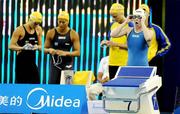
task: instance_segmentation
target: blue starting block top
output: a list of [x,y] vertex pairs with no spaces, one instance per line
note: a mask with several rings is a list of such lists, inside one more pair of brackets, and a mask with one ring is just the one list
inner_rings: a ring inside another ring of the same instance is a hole
[[103,86],[116,87],[139,87],[139,85],[143,83],[148,79],[146,78],[118,78],[120,77],[117,78],[113,80],[111,80],[103,84]]
[[126,67],[119,67],[117,71],[116,76],[120,76],[131,77],[137,77],[135,78],[141,77],[139,78],[144,77],[146,77],[147,78],[151,76],[154,76],[156,73],[156,67],[149,67],[145,66],[147,67],[143,66],[142,67],[140,66],[128,66]]
[[156,73],[156,67],[143,67],[137,66],[139,67],[135,66],[128,66],[126,67],[119,67],[117,72],[116,75],[117,78],[113,80],[111,80],[103,84],[103,86],[121,87],[139,87],[139,85],[145,82],[150,76],[154,76]]

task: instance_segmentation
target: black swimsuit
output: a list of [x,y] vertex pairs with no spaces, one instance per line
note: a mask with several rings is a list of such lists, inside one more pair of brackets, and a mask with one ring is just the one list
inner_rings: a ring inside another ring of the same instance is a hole
[[[31,83],[36,84],[40,83],[40,81],[38,69],[35,63],[35,51],[27,50],[23,50],[17,55],[16,62],[16,83]],[[25,35],[23,39],[22,40],[18,40],[18,42],[17,42],[19,46],[23,46],[27,43],[29,43],[33,45],[38,43],[38,39],[36,31],[35,30],[34,34],[29,34],[23,25],[25,31]]]
[[[61,70],[63,70],[72,69],[72,65],[73,61],[72,57],[68,56],[60,56],[60,57],[56,55],[54,55],[52,60],[51,59],[50,76],[49,83],[52,84],[59,84],[60,82]],[[69,51],[69,53],[73,44],[70,37],[70,31],[72,30],[70,30],[64,35],[61,34],[57,32],[56,28],[55,30],[55,34],[52,42],[50,43],[52,43],[52,47],[53,49],[57,49],[65,51]],[[54,60],[57,64],[56,65],[53,63],[53,59],[54,59]]]

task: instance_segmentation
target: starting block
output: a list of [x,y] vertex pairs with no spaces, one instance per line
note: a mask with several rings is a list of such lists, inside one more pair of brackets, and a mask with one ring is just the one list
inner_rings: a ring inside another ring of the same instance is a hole
[[125,67],[119,67],[115,77],[114,79],[102,85],[104,90],[103,93],[103,107],[105,111],[112,114],[112,113],[131,114],[129,113],[138,114],[160,114],[158,104],[156,97],[156,93],[159,88],[161,87],[162,83],[162,78],[157,75],[156,74],[157,69],[156,67],[132,66],[129,66]]

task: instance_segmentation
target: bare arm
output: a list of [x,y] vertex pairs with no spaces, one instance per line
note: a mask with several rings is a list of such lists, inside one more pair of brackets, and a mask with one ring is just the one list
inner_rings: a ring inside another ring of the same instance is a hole
[[148,45],[150,45],[151,39],[152,41],[153,34],[154,34],[152,30],[148,29],[148,27],[146,27],[145,23],[145,19],[143,17],[141,21],[142,26],[142,30],[144,34],[145,39]]
[[47,35],[46,33],[46,38],[44,47],[44,51],[45,53],[49,53],[53,55],[55,54],[55,50],[52,48],[51,47],[51,42],[55,33],[54,29],[50,29],[52,30],[48,30]]
[[23,29],[21,25],[20,27],[19,27],[13,32],[12,37],[10,42],[9,49],[16,51],[19,51],[23,49],[23,47],[22,47],[17,44],[18,40],[24,36],[23,31]]
[[98,81],[102,83],[102,79],[103,73],[102,72],[98,72],[97,79]]
[[42,29],[39,25],[36,29],[38,40],[38,45],[35,45],[35,48],[39,50],[42,50]]
[[129,22],[130,20],[128,16],[127,18],[121,25],[116,28],[112,30],[110,35],[112,36],[110,37],[120,37],[124,35],[127,35],[129,33],[130,29],[130,27],[125,27]]
[[114,47],[118,47],[122,49],[126,49],[127,51],[127,44],[123,44],[111,41],[106,41],[106,45]]
[[100,83],[104,83],[108,81],[110,79],[107,77],[103,79],[102,80],[103,74],[102,72],[98,72],[97,79]]
[[127,49],[127,44],[119,44],[118,42],[117,46],[122,49],[126,49],[127,51],[128,47]]
[[80,56],[80,44],[79,37],[78,33],[77,33],[73,30],[72,32],[73,44],[74,51],[69,55],[71,56]]
[[101,59],[98,70],[97,80],[101,83],[107,82],[109,79],[108,66],[108,60],[109,62],[108,57],[105,57]]

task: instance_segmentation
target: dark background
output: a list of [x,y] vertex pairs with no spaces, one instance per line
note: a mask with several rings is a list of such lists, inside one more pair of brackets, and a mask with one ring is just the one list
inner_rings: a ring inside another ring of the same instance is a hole
[[[180,86],[180,34],[179,36],[180,31],[179,28],[180,24],[179,22],[180,0],[148,0],[148,4],[152,9],[153,18],[152,22],[163,28],[170,40],[172,45],[170,51],[163,57],[157,59],[158,69],[159,74],[162,76],[163,82],[163,86],[159,93],[161,95],[159,105],[160,103],[160,109],[164,111],[172,111],[174,107],[175,99],[175,93],[176,87]],[[96,5],[94,5],[92,0],[85,0],[85,4],[82,3],[82,0],[68,0],[68,6],[69,6],[68,10],[70,11],[70,8],[73,8],[75,12],[76,6],[79,6],[80,10],[80,15],[82,14],[81,9],[84,8],[85,10],[85,29],[87,28],[87,7],[91,7],[91,14],[94,8],[98,15],[98,10],[101,9],[104,11],[104,6],[107,5],[108,12],[112,3],[118,1],[116,0],[96,0]],[[3,83],[7,83],[7,65],[8,43],[8,18],[9,0],[6,1],[6,6],[3,6],[3,0],[0,0],[0,57],[0,74],[2,78],[2,55],[2,41],[3,37],[2,32],[3,26],[5,22],[3,20],[3,8],[5,7],[7,12],[6,19],[5,45],[5,67],[3,76],[5,77]],[[103,37],[103,32],[108,32],[109,28],[110,19],[109,18],[109,11],[107,17],[107,26],[104,26],[104,23],[98,26],[98,17],[96,14],[96,25],[92,25],[92,14],[91,17],[91,25],[90,32],[89,59],[87,63],[86,62],[86,57],[84,56],[83,66],[83,70],[87,70],[84,65],[88,64],[88,69],[91,70],[92,63],[91,58],[92,60],[92,38],[91,40],[92,34],[92,26],[96,26],[95,40],[95,44],[97,44],[98,40],[98,33],[100,32]],[[14,27],[13,18],[17,18],[17,26],[21,25],[20,24],[20,0],[18,0],[17,16],[18,17],[14,17],[15,0],[12,0],[12,25],[11,34],[13,33]],[[40,8],[44,3],[46,6],[46,13],[49,8],[53,8],[54,0],[40,0]],[[97,68],[99,60],[96,58],[100,58],[105,54],[101,53],[99,57],[96,52],[94,55],[95,60],[94,61],[94,70],[95,76],[97,72]],[[65,0],[57,0],[57,12],[60,8],[64,9]],[[12,68],[13,54],[11,51],[10,56],[11,63],[10,68],[10,78],[9,83],[13,83],[12,80],[12,72],[13,74]],[[36,10],[38,0],[29,0],[29,11],[33,6]],[[44,29],[45,34],[48,29],[53,27],[53,20],[50,26],[47,25],[47,19],[45,19],[46,23]],[[124,4],[125,8],[127,8],[127,0],[118,0],[120,3]],[[74,24],[72,29],[76,29],[76,18],[74,14],[73,20]],[[80,59],[78,58],[77,70],[80,70]],[[165,3],[165,17],[163,17],[163,3]],[[81,34],[82,30],[81,25],[79,25],[79,33],[81,39]],[[98,50],[99,45],[94,45],[95,50]],[[87,46],[86,41],[86,37],[82,43]],[[86,46],[82,52],[86,53]],[[162,19],[165,19],[165,22],[163,26]],[[85,36],[87,35],[87,30],[85,30]],[[23,23],[25,23],[25,18],[23,18]],[[46,72],[44,72],[44,79],[46,75]],[[82,21],[80,17],[79,19],[80,23]],[[44,60],[46,62],[46,54]],[[25,4],[23,7],[25,11]],[[107,52],[105,55],[109,54],[107,50]],[[100,19],[104,22],[103,18]],[[44,68],[47,66],[44,64]],[[0,83],[2,81],[0,77]],[[104,15],[104,12],[101,14]],[[25,14],[22,16],[25,17]],[[101,36],[101,40],[103,39]],[[144,3],[144,1],[141,2]],[[53,15],[53,9],[52,13]],[[100,50],[103,51],[103,49]],[[45,81],[42,82],[45,83]],[[132,7],[132,2],[131,5]]]

